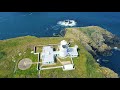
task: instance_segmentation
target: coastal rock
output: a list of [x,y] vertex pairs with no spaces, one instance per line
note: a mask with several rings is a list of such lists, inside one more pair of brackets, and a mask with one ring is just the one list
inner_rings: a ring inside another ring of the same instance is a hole
[[119,77],[118,74],[108,68],[104,67],[101,67],[101,71],[104,75],[106,78],[118,78]]
[[99,53],[100,52],[103,52],[109,50],[111,50],[111,47],[104,43],[98,48]]
[[120,48],[120,38],[118,36],[114,35],[112,35],[112,38],[108,38],[108,36],[107,35],[103,35],[103,36],[105,39],[105,43],[108,44],[113,48],[113,47],[117,47]]
[[108,55],[106,56],[111,55],[111,50],[112,48],[118,46],[116,47],[120,47],[120,39],[119,37],[104,29],[98,26],[87,26],[87,27],[71,28],[66,28],[66,32],[65,37],[70,38],[74,38],[74,39],[79,41],[89,52],[92,52],[90,53],[95,55],[94,56],[98,54],[105,55],[103,56]]

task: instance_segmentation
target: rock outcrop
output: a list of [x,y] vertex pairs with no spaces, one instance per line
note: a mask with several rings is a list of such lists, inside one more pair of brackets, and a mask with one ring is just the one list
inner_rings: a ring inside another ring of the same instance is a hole
[[120,39],[119,37],[104,29],[100,27],[96,26],[88,26],[86,27],[70,28],[66,28],[66,32],[65,37],[69,38],[73,38],[79,41],[92,55],[97,57],[97,54],[107,55],[111,55],[111,50],[112,48],[118,46],[116,47],[120,47]]
[[106,78],[114,78],[112,77],[117,78],[118,78],[118,74],[108,68],[104,67],[101,67],[101,71],[104,75]]

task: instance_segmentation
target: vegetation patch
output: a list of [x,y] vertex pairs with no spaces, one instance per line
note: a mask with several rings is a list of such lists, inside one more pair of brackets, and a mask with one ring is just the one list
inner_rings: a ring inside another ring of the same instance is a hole
[[0,60],[4,58],[5,56],[6,58],[6,53],[1,51],[0,54]]

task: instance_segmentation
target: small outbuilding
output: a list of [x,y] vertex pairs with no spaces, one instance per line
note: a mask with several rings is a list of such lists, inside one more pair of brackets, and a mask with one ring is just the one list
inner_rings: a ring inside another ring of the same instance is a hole
[[63,66],[63,71],[68,70],[74,70],[75,69],[73,64],[67,64]]
[[69,47],[67,50],[69,56],[72,57],[78,57],[78,50],[77,52],[78,46],[76,45],[73,47]]

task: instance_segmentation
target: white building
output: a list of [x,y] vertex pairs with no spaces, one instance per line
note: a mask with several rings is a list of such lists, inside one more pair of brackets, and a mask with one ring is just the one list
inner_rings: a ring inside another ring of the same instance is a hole
[[73,47],[69,47],[68,43],[64,40],[63,39],[60,43],[59,47],[59,51],[53,51],[53,48],[50,46],[44,46],[42,50],[41,56],[42,62],[42,64],[53,64],[55,60],[55,57],[60,57],[64,58],[68,56],[71,57],[77,57],[78,55],[77,48],[79,47],[76,45]]
[[78,51],[77,53],[78,46],[76,45],[73,47],[69,47],[68,50],[68,55],[71,57],[77,57],[78,55]]
[[60,57],[65,57],[69,54],[67,52],[68,46],[67,42],[64,40],[63,39],[60,43],[59,50],[60,53],[59,54]]
[[50,46],[47,46],[43,47],[41,55],[42,63],[43,64],[53,64],[54,62],[54,57],[53,48]]
[[78,51],[77,53],[78,46],[76,45],[73,47],[69,47],[68,43],[64,40],[63,39],[60,43],[59,49],[60,49],[59,53],[60,51],[59,55],[60,57],[64,57],[68,56],[73,57],[77,57],[78,55]]
[[75,69],[73,64],[68,64],[63,66],[63,71],[67,70],[71,70]]

